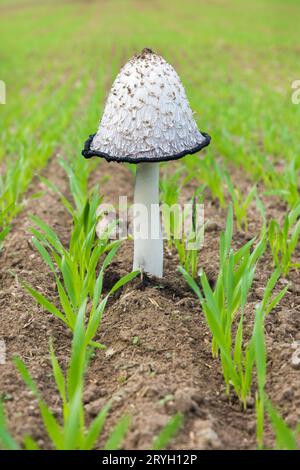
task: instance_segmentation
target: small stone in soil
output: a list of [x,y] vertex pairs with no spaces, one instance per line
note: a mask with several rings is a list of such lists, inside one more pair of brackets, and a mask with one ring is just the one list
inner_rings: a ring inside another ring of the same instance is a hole
[[213,221],[208,221],[208,222],[205,228],[205,231],[208,232],[220,231],[221,230],[221,226],[217,223]]
[[97,416],[103,407],[105,405],[106,401],[104,398],[100,398],[90,403],[86,406],[86,410],[89,415],[93,417]]
[[283,360],[287,360],[290,356],[290,351],[285,349],[283,349],[280,354],[280,359]]
[[212,428],[212,423],[208,420],[196,420],[194,423],[192,432],[194,441],[197,449],[202,450],[210,448],[215,449],[219,449],[222,445],[219,437],[216,432]]
[[284,389],[281,394],[281,400],[291,400],[293,397],[294,393],[292,389],[293,388],[288,387]]
[[197,412],[199,410],[199,406],[198,405],[194,399],[195,391],[194,389],[184,388],[185,389],[180,389],[175,392],[174,399],[176,409],[181,412],[184,413],[191,411]]
[[291,364],[294,369],[299,370],[300,368],[300,348],[296,350],[295,350],[293,354],[292,355],[291,360]]

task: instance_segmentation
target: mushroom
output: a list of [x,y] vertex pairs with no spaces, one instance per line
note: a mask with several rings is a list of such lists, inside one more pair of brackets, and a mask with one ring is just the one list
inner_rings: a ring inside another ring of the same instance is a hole
[[161,57],[146,47],[141,53],[132,57],[121,70],[112,86],[97,133],[89,136],[82,153],[85,158],[96,156],[105,158],[109,162],[125,162],[137,164],[134,198],[134,218],[133,225],[134,253],[133,268],[160,278],[163,274],[163,248],[159,204],[159,162],[179,159],[188,154],[193,154],[210,144],[210,136],[198,129],[183,86],[174,68]]

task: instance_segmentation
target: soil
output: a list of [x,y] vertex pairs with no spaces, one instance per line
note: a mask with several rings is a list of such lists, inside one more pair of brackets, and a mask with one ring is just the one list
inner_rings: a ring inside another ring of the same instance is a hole
[[[211,338],[198,301],[177,271],[178,259],[165,248],[165,275],[162,281],[143,282],[137,279],[122,289],[110,300],[97,338],[108,347],[105,351],[97,351],[90,364],[86,378],[85,402],[87,422],[94,417],[112,395],[113,405],[106,426],[106,432],[125,411],[133,416],[132,425],[124,444],[124,449],[141,449],[150,448],[154,438],[162,427],[178,409],[185,417],[183,428],[169,446],[173,449],[252,449],[256,448],[254,396],[249,400],[247,411],[243,411],[234,394],[227,398],[218,360],[211,359]],[[60,321],[42,310],[21,287],[20,280],[26,280],[52,300],[57,301],[54,279],[30,243],[31,214],[36,214],[55,228],[64,243],[68,242],[71,225],[71,220],[55,194],[50,192],[38,179],[32,185],[32,193],[43,191],[41,199],[31,199],[29,191],[25,208],[15,220],[11,233],[0,256],[0,301],[1,315],[0,338],[5,340],[7,357],[5,364],[0,365],[0,390],[5,403],[11,433],[21,442],[26,433],[37,439],[41,448],[49,448],[50,444],[41,421],[36,401],[23,382],[12,363],[13,356],[18,355],[25,361],[44,398],[59,417],[60,403],[51,372],[49,360],[49,339],[53,338],[55,349],[64,368],[67,364],[70,350],[71,334]],[[292,366],[291,358],[300,339],[300,281],[297,271],[291,271],[289,278],[290,288],[280,304],[269,316],[266,326],[266,336],[268,352],[268,395],[292,427],[300,418],[300,370]],[[208,192],[205,201],[206,219],[210,220],[203,247],[199,255],[199,265],[205,269],[212,284],[218,273],[218,251],[220,231],[225,227],[227,209],[221,209]],[[105,202],[117,203],[119,195],[132,195],[133,180],[126,166],[101,161],[94,173],[92,182],[101,181],[101,191],[105,196]],[[273,269],[271,258],[268,252],[259,264],[247,310],[246,328],[252,326],[254,305],[261,299],[265,284]],[[106,290],[120,277],[131,270],[132,254],[132,242],[125,241],[104,277]],[[63,171],[54,156],[43,174],[52,180],[68,197],[68,183]],[[259,232],[259,216],[253,207],[250,212],[249,230],[247,234],[235,230],[234,243],[237,247]],[[268,213],[280,219],[286,208],[276,200],[269,198],[265,201]],[[251,184],[239,170],[233,169],[232,178],[242,184],[246,191]],[[189,199],[196,183],[185,186],[183,197]],[[266,445],[271,446],[275,443],[272,433],[267,427]],[[278,290],[287,282],[282,280]],[[100,439],[98,448],[104,443]]]

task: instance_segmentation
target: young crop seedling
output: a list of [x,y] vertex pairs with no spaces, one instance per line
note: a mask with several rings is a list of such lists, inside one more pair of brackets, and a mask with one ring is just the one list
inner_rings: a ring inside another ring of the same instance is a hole
[[[54,275],[61,307],[59,310],[52,302],[26,282],[22,282],[25,288],[43,308],[57,317],[73,331],[78,311],[86,299],[90,299],[91,306],[89,314],[89,324],[86,341],[91,342],[99,325],[109,296],[136,276],[140,271],[132,272],[124,276],[114,285],[106,296],[102,298],[103,279],[105,270],[112,261],[120,245],[119,241],[109,242],[110,226],[104,234],[102,238],[98,240],[96,236],[96,226],[98,221],[96,213],[100,200],[96,190],[90,200],[87,200],[80,216],[75,218],[68,249],[64,247],[55,231],[36,216],[31,218],[40,230],[32,229],[33,236],[32,243],[36,248],[44,261]],[[103,255],[106,255],[101,264],[100,270],[97,275],[97,267]],[[92,343],[96,346],[101,347],[98,343]]]
[[60,198],[61,202],[69,213],[75,223],[78,218],[80,217],[84,210],[87,199],[90,199],[89,194],[93,195],[91,199],[95,198],[95,204],[100,204],[102,198],[98,197],[99,191],[99,187],[95,185],[89,193],[88,188],[88,180],[90,173],[94,168],[94,165],[88,166],[82,164],[82,160],[77,159],[71,164],[62,158],[58,158],[58,162],[65,172],[69,182],[69,188],[73,201],[73,205],[63,193],[57,185],[50,180],[41,176],[40,179],[49,189],[57,194]]
[[2,248],[3,242],[5,238],[9,232],[10,231],[10,227],[8,227],[4,228],[6,229],[0,230],[0,253]]
[[270,221],[268,229],[268,239],[275,266],[281,267],[284,276],[287,276],[291,268],[300,268],[300,263],[293,262],[292,257],[300,238],[300,201],[295,208],[285,215],[282,227],[274,218]]
[[225,174],[229,193],[232,199],[233,206],[238,228],[240,230],[244,229],[246,233],[248,229],[248,222],[247,213],[249,206],[255,197],[257,193],[256,186],[253,186],[250,190],[247,196],[245,197],[239,188],[234,186],[227,171]]
[[[66,374],[64,374],[51,344],[50,355],[52,371],[62,404],[62,422],[59,422],[43,398],[24,363],[20,358],[15,358],[15,363],[18,370],[27,386],[37,400],[45,430],[54,449],[59,450],[89,450],[94,448],[102,432],[111,404],[109,401],[100,411],[87,429],[85,422],[83,395],[85,372],[88,364],[89,354],[85,340],[87,333],[84,327],[86,306],[85,302],[80,308],[75,322],[70,361]],[[131,419],[128,415],[124,415],[110,433],[104,445],[105,450],[114,450],[120,447],[129,427]],[[7,432],[3,409],[1,405],[0,418],[0,442],[7,449],[17,449],[20,447]],[[28,450],[39,450],[38,444],[31,436],[25,436],[23,446]]]
[[289,427],[276,409],[269,400],[265,397],[265,404],[269,419],[271,423],[273,430],[275,434],[276,443],[275,448],[277,450],[300,450],[300,421],[294,430]]
[[[220,262],[219,273],[214,290],[210,285],[204,271],[200,272],[200,279],[202,291],[194,279],[181,267],[179,269],[189,285],[199,298],[208,325],[212,334],[212,353],[215,358],[220,354],[222,369],[226,385],[226,390],[229,395],[231,385],[246,409],[247,399],[251,391],[252,375],[255,357],[255,341],[256,329],[254,328],[250,341],[246,342],[243,332],[244,319],[247,300],[252,284],[257,262],[264,252],[266,243],[263,237],[251,252],[254,240],[251,240],[234,253],[231,246],[233,224],[232,209],[230,206],[225,232],[220,235]],[[285,294],[287,287],[271,298],[272,292],[280,275],[279,269],[271,277],[266,287],[261,307],[265,315],[271,311]],[[233,335],[235,324],[237,327],[235,337]]]
[[[221,312],[221,316],[225,331],[230,331],[232,323],[238,310],[241,307],[243,299],[243,289],[247,288],[249,290],[251,286],[257,262],[264,252],[266,243],[263,236],[251,253],[251,248],[254,244],[255,238],[249,241],[234,253],[231,246],[233,233],[233,211],[231,205],[228,212],[225,232],[222,232],[220,238],[220,253],[219,272],[215,287],[213,294],[218,308]],[[218,348],[213,340],[212,348],[214,357],[218,355]],[[200,280],[206,279],[205,273],[201,270],[200,275]]]
[[183,424],[184,419],[182,414],[179,412],[173,416],[160,432],[157,437],[155,437],[153,442],[152,449],[158,451],[156,450],[161,450],[166,449],[171,440],[179,431]]
[[168,240],[168,245],[170,249],[179,236],[179,232],[182,228],[181,212],[180,211],[179,200],[181,189],[181,180],[182,170],[180,168],[172,174],[164,174],[160,181],[160,193],[161,209],[163,224],[163,229]]
[[184,163],[188,173],[186,181],[191,180],[196,178],[204,187],[208,187],[211,193],[213,199],[217,200],[221,208],[225,207],[225,182],[224,171],[223,169],[214,158],[213,156],[207,155],[205,159],[201,160],[199,158],[195,159],[185,159]]
[[[263,301],[256,306],[254,332],[253,338],[254,346],[254,351],[257,374],[256,413],[256,433],[258,448],[264,449],[265,414],[267,414],[276,438],[276,444],[275,448],[278,450],[295,450],[299,449],[298,441],[300,436],[300,421],[294,430],[290,429],[268,398],[265,391],[267,372],[267,355],[264,328],[264,321],[266,316],[277,302],[276,297],[273,301],[273,305],[271,304],[266,309],[266,300],[269,295],[267,291],[270,292],[276,283],[277,276],[276,271],[270,279],[267,286]],[[281,296],[280,292],[278,295]]]
[[299,185],[299,178],[300,164],[296,156],[287,162],[283,171],[279,173],[271,162],[268,163],[268,169],[263,172],[262,177],[264,181],[267,188],[270,188],[265,191],[265,195],[277,196],[286,201],[290,208],[291,209],[295,208],[299,203],[300,196]]
[[[24,363],[19,357],[15,357],[15,364],[25,383],[37,401],[45,430],[54,449],[59,450],[89,450],[96,447],[104,427],[111,405],[112,399],[102,408],[88,427],[86,426],[83,396],[85,375],[92,349],[88,348],[85,340],[87,333],[85,326],[85,317],[86,307],[85,302],[80,308],[75,322],[70,359],[66,374],[63,372],[53,348],[50,342],[50,357],[52,368],[52,372],[62,405],[62,423],[57,419],[43,398],[37,386]],[[103,446],[103,450],[116,450],[120,448],[130,426],[131,418],[128,414],[124,414],[110,432]],[[181,427],[183,423],[183,416],[179,413],[170,419],[153,442],[153,449],[158,450],[165,448]],[[8,432],[2,402],[0,402],[0,448],[12,450],[20,449],[19,445]],[[22,447],[28,450],[39,450],[39,445],[31,436],[25,435]]]
[[[82,97],[81,89],[74,89],[72,94],[68,98],[68,106],[60,106],[60,111],[55,120],[51,120],[60,104],[64,102],[74,81],[74,77],[78,78],[77,71],[73,69],[73,76],[68,76],[65,81],[58,86],[56,82],[58,74],[55,74],[51,81],[43,86],[41,92],[43,100],[39,103],[31,103],[30,101],[37,93],[29,93],[29,102],[26,106],[29,112],[25,120],[27,125],[23,126],[14,117],[13,124],[10,128],[4,141],[3,151],[9,156],[5,161],[5,171],[0,177],[0,228],[5,229],[24,206],[25,200],[24,196],[34,175],[44,167],[56,148],[62,134],[69,128],[74,112]],[[89,79],[90,64],[81,72],[83,83]],[[43,139],[38,137],[42,131]],[[49,103],[49,92],[52,98]],[[25,115],[20,121],[24,121]],[[42,105],[47,102],[47,106]],[[15,116],[15,111],[11,114]]]
[[182,173],[182,167],[171,175],[164,175],[161,181],[160,191],[161,195],[161,208],[163,223],[163,228],[168,241],[169,248],[175,246],[179,258],[179,262],[194,278],[197,273],[197,266],[199,250],[202,245],[204,234],[204,225],[203,220],[199,220],[199,215],[197,211],[198,205],[204,202],[202,193],[204,186],[200,186],[194,193],[191,203],[187,204],[182,207],[179,203],[181,184],[180,180]]
[[192,202],[192,214],[189,214],[189,206],[188,211],[184,211],[183,218],[185,219],[191,216],[191,224],[187,234],[183,230],[180,237],[174,240],[175,245],[179,259],[179,263],[186,271],[190,273],[193,278],[197,277],[198,263],[199,251],[202,245],[204,237],[205,225],[203,220],[198,220],[197,204],[203,201],[203,196],[197,197],[197,192],[195,192]]

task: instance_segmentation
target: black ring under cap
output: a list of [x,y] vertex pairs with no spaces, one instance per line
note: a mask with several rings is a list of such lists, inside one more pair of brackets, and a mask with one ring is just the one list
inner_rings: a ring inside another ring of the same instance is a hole
[[96,134],[91,134],[87,140],[86,140],[82,154],[85,158],[90,158],[95,156],[99,157],[104,158],[109,162],[116,162],[121,163],[125,162],[135,164],[145,162],[160,162],[180,159],[186,155],[191,154],[198,152],[203,148],[208,146],[210,144],[211,138],[207,133],[200,131],[205,140],[201,143],[194,147],[190,149],[185,150],[173,155],[167,156],[156,157],[152,158],[142,157],[137,158],[130,156],[118,157],[110,155],[106,153],[95,150],[91,150],[91,144],[93,139]]

